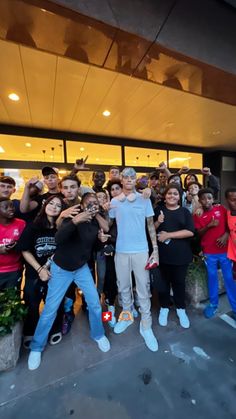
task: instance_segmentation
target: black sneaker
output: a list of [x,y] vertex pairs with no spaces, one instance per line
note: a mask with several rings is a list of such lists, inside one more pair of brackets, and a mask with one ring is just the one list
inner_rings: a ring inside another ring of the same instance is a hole
[[68,334],[70,330],[75,317],[74,313],[71,310],[70,312],[66,312],[63,317],[62,330],[62,334],[64,335]]

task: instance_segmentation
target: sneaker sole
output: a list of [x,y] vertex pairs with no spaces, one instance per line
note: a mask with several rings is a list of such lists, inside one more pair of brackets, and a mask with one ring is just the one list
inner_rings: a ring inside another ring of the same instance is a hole
[[165,327],[169,324],[168,323],[167,321],[165,324],[160,322],[159,318],[158,321],[158,322],[161,327]]

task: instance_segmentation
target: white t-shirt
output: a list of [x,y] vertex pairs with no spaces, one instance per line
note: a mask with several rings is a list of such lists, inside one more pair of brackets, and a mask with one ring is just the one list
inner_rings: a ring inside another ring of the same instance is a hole
[[111,208],[109,211],[109,217],[112,219],[116,219],[118,234],[116,244],[116,252],[121,253],[140,253],[148,251],[148,244],[146,234],[145,224],[146,218],[154,215],[154,214],[150,199],[144,199],[141,194],[137,193],[136,201],[130,202],[127,199],[122,202],[115,198],[111,200]]

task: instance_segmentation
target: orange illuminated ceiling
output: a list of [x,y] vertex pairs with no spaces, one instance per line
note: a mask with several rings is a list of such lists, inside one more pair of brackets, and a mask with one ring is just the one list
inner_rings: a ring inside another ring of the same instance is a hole
[[[236,117],[236,107],[228,105],[161,85],[78,62],[68,58],[58,56],[5,41],[0,41],[0,56],[5,58],[1,59],[0,74],[0,123],[78,132],[156,141],[193,146],[235,149]],[[7,96],[12,92],[17,93],[21,99],[17,102],[11,101]],[[108,118],[101,115],[106,108],[112,113]]]
[[[45,0],[0,0],[0,123],[5,124],[108,136],[210,148],[235,150],[236,116],[236,79],[233,75],[170,51],[155,43],[75,12]],[[8,96],[13,93],[19,96],[19,101],[11,101]],[[104,116],[104,111],[110,111],[110,116]]]

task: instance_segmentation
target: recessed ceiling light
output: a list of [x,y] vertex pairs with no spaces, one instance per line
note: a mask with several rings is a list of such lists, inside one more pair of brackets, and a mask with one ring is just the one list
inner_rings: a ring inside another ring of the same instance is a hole
[[217,135],[221,134],[221,131],[219,130],[214,130],[213,132],[212,130],[212,135]]
[[5,151],[1,145],[0,148],[0,153],[5,153]]
[[102,115],[103,113],[103,116],[107,117],[111,115],[111,112],[108,110],[104,110],[106,111],[103,111]]
[[84,151],[86,149],[84,147],[80,147],[80,151]]
[[31,143],[28,142],[26,143],[25,144],[26,147],[31,147]]
[[12,93],[8,95],[8,98],[13,101],[19,101],[20,98],[16,93]]

